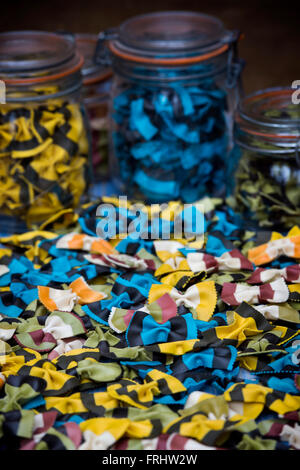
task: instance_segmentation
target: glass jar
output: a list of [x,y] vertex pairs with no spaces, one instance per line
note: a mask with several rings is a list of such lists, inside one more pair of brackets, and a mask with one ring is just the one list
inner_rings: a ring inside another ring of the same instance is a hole
[[253,226],[277,228],[281,230],[288,229],[295,225],[300,225],[300,104],[293,104],[292,95],[294,91],[290,88],[274,88],[259,91],[246,97],[238,107],[234,134],[240,153],[240,161],[235,173],[235,201],[236,207],[243,215],[248,224],[252,222]]
[[83,34],[74,35],[79,53],[84,57],[84,63],[82,68],[83,84],[83,97],[89,120],[91,132],[92,144],[92,158],[94,182],[97,183],[108,178],[108,106],[111,83],[112,72],[110,68],[96,63],[95,60],[95,55],[98,37],[97,35]]
[[90,152],[88,134],[88,124],[81,98],[81,70],[83,59],[76,50],[75,41],[69,35],[34,31],[0,33],[0,77],[6,88],[6,103],[0,105],[0,209],[1,223],[0,232],[21,232],[26,227],[35,227],[66,208],[74,208],[79,204],[87,190],[91,174],[90,167]]
[[225,193],[226,179],[225,174],[226,160],[232,144],[232,115],[239,98],[241,83],[240,79],[241,63],[237,56],[237,42],[239,34],[226,31],[222,23],[214,17],[192,12],[160,12],[134,17],[125,22],[111,35],[108,44],[114,76],[112,86],[110,110],[111,121],[110,138],[110,169],[115,185],[129,197],[150,202],[161,202],[177,199],[187,202],[192,202],[206,195],[220,196]]

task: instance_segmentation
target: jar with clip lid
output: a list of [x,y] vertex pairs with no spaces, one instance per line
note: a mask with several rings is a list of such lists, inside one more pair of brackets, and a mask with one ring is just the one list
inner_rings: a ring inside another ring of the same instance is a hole
[[83,98],[89,121],[91,134],[93,175],[93,181],[97,183],[108,178],[108,108],[112,74],[111,68],[104,65],[95,63],[95,55],[98,35],[90,34],[75,34],[77,49],[84,59],[84,63],[82,69],[82,80],[83,86],[82,88]]
[[[227,31],[220,20],[212,16],[191,12],[174,11],[147,14],[131,18],[114,30],[104,32],[99,38],[97,60],[110,63],[114,73],[110,105],[110,168],[112,177],[117,187],[131,198],[157,203],[177,199],[190,203],[207,195],[221,196],[226,193],[226,171],[227,159],[232,147],[232,132],[233,114],[241,93],[241,72],[243,63],[238,56],[237,45],[240,33]],[[105,49],[104,42],[108,44]]]
[[285,87],[261,90],[248,96],[241,101],[236,114],[235,131],[235,140],[240,152],[239,164],[235,172],[235,205],[247,221],[255,227],[271,227],[283,231],[300,224],[300,104],[294,104],[292,99],[293,89]]
[[0,34],[0,77],[5,86],[5,102],[0,105],[0,199],[1,233],[21,232],[28,228],[38,227],[47,220],[79,205],[87,191],[91,175],[90,162],[90,151],[88,135],[88,123],[81,97],[81,68],[83,64],[83,58],[77,51],[74,39],[67,34],[51,33],[39,31],[17,31]]

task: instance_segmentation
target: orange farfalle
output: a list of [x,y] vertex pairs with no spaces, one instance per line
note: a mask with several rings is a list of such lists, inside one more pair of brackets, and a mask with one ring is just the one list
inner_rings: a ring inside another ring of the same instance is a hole
[[102,300],[107,297],[105,293],[96,291],[89,287],[84,278],[80,277],[70,284],[69,289],[62,290],[44,286],[38,286],[39,299],[46,308],[50,311],[55,311],[55,310],[68,312],[72,311],[76,303],[85,304]]
[[107,296],[104,293],[100,292],[98,292],[89,287],[88,285],[82,277],[80,277],[74,281],[70,284],[70,289],[71,287],[72,291],[76,293],[79,298],[79,303],[82,304],[95,302],[103,299]]
[[281,256],[285,256],[291,258],[300,258],[300,230],[297,226],[290,230],[290,231],[286,237],[281,236],[281,235],[274,232],[272,236],[270,241],[266,243],[253,248],[248,251],[248,259],[257,266],[261,265],[266,264]]
[[71,233],[61,237],[57,242],[56,247],[62,249],[81,250],[93,253],[102,254],[114,254],[118,253],[116,249],[107,241],[98,237],[94,237],[84,234]]

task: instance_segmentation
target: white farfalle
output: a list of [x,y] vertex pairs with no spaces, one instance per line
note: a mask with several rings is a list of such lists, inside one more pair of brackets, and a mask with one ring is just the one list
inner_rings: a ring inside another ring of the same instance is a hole
[[91,263],[102,266],[122,267],[126,269],[130,269],[134,268],[138,271],[142,271],[147,269],[147,265],[145,261],[136,257],[125,254],[118,254],[108,255],[104,254],[100,257],[89,255],[85,255],[84,258]]
[[189,266],[192,271],[195,272],[205,271],[209,272],[214,270],[215,266],[209,268],[208,269],[205,261],[203,261],[203,253],[195,252],[190,252],[192,253],[188,253],[186,259]]
[[240,258],[236,257],[230,255],[230,252],[224,252],[220,257],[216,258],[219,266],[219,270],[236,271],[241,269],[241,262]]
[[81,349],[84,343],[84,339],[76,339],[72,341],[67,341],[60,339],[58,340],[57,341],[57,345],[51,352],[49,357],[54,356],[56,357],[69,352],[75,349]]
[[108,431],[104,431],[101,435],[97,435],[91,431],[87,430],[83,432],[83,434],[84,442],[79,446],[78,450],[106,450],[116,442],[114,436]]
[[10,340],[13,336],[17,328],[10,325],[10,327],[9,328],[5,328],[1,327],[0,330],[0,340],[6,341]]
[[293,283],[297,283],[300,281],[300,277],[296,278],[293,278],[289,279],[288,276],[287,272],[287,268],[275,269],[277,268],[271,268],[269,269],[265,269],[260,272],[259,276],[262,283],[268,283],[276,280],[280,278],[283,278],[289,282]]
[[0,265],[0,277],[8,273],[9,272],[9,268],[5,265]]
[[185,409],[190,408],[197,404],[198,403],[200,398],[205,392],[199,391],[195,391],[191,393],[190,393],[185,403],[184,408]]
[[[239,303],[246,302],[251,304],[255,304],[259,303],[262,296],[262,292],[265,286],[252,286],[240,284],[237,284],[236,289],[234,293],[235,298]],[[280,278],[269,284],[268,285],[272,294],[269,298],[266,294],[262,297],[264,301],[272,303],[282,303],[287,301],[289,297],[289,290],[284,280]]]
[[259,311],[266,319],[271,320],[277,320],[279,317],[279,306],[277,305],[257,305],[256,307],[255,305],[255,310]]
[[134,268],[139,271],[139,270],[143,270],[147,269],[147,265],[145,261],[142,259],[136,258],[136,257],[125,254],[116,254],[112,255],[102,255],[110,262],[112,262],[117,266],[125,267],[130,268]]
[[281,440],[284,441],[288,441],[291,446],[298,450],[300,449],[300,426],[296,422],[293,428],[292,426],[291,426],[287,424],[284,425],[281,431],[280,436]]
[[[33,419],[33,435],[32,437],[35,442],[36,443],[41,442],[39,441],[43,438],[47,431],[47,426],[45,426],[44,418],[43,413],[41,413],[36,415],[35,415]],[[39,428],[41,430],[43,429],[44,430],[38,433],[36,432]]]
[[177,306],[183,305],[188,308],[196,308],[200,303],[200,296],[199,291],[196,285],[192,285],[192,286],[188,288],[185,292],[186,293],[181,293],[175,288],[174,288],[170,291],[170,295],[175,302]]
[[193,272],[203,271],[210,272],[214,271],[217,268],[224,271],[231,271],[235,272],[241,269],[241,262],[240,258],[233,256],[228,252],[223,253],[220,257],[210,257],[214,262],[214,266],[207,267],[207,263],[204,260],[206,256],[202,253],[196,252],[192,252],[187,254],[186,260],[190,268]]
[[60,339],[72,337],[74,335],[73,332],[72,326],[64,322],[62,318],[56,315],[51,314],[47,319],[46,319],[44,328],[43,329],[44,333],[50,333],[56,339]]
[[167,252],[171,254],[177,253],[176,252],[180,249],[184,248],[183,244],[179,242],[171,240],[156,240],[153,242],[156,252],[156,253],[163,252]]
[[267,269],[261,272],[260,275],[261,281],[262,283],[266,283],[274,281],[281,278],[282,277],[284,278],[286,273],[284,267],[283,269],[279,269],[271,268],[272,269]]
[[168,265],[170,266],[172,270],[176,270],[180,269],[180,264],[187,259],[182,256],[175,256],[177,257],[172,257],[166,260],[164,264]]
[[249,286],[240,284],[236,284],[236,289],[234,293],[234,296],[238,303],[246,302],[250,304],[257,304],[259,301],[260,291],[260,287],[258,286]]
[[273,291],[273,297],[268,298],[264,299],[271,303],[281,303],[286,302],[289,298],[290,293],[287,285],[284,279],[280,278],[270,283],[269,285]]
[[77,295],[72,289],[60,290],[52,288],[50,288],[49,291],[49,297],[55,302],[57,310],[60,310],[66,312],[71,312],[78,301],[79,299]]
[[288,238],[279,238],[281,239],[274,240],[267,243],[266,252],[270,258],[271,259],[275,259],[282,255],[288,256],[289,257],[293,257],[295,252],[295,246],[293,242]]
[[[119,334],[124,332],[126,330],[124,329],[120,329],[113,323],[115,315],[116,315],[119,310],[123,310],[117,307],[112,307],[108,318],[108,323],[110,328],[114,331]],[[150,313],[148,308],[146,303],[143,307],[138,308],[138,311],[141,312]]]

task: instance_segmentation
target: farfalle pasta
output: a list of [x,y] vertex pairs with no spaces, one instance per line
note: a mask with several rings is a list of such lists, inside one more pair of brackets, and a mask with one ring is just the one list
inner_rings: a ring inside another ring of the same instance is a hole
[[[97,234],[96,207],[108,200],[104,198],[69,212],[70,228],[55,229],[66,221],[65,214],[59,214],[47,224],[47,230],[37,230],[0,239],[0,389],[0,445],[2,449],[41,450],[103,450],[159,448],[182,449],[261,449],[289,450],[298,448],[299,400],[300,318],[299,258],[294,257],[295,252],[278,250],[266,264],[256,265],[270,241],[288,239],[289,247],[298,233],[298,226],[287,233],[251,232],[238,225],[236,216],[224,201],[206,200],[207,230],[200,245],[190,238],[164,240],[123,237],[121,224],[116,239],[101,239]],[[131,204],[119,208],[117,199],[109,199],[116,211],[128,216],[128,224],[132,221]]]

